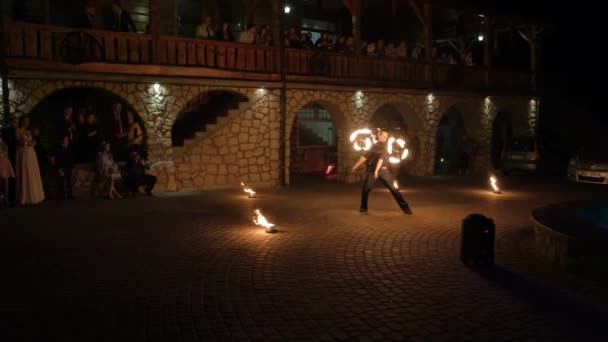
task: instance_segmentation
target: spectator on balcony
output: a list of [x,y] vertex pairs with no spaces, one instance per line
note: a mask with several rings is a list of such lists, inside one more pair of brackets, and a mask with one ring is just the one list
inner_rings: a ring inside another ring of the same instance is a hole
[[407,58],[408,56],[408,52],[406,43],[402,40],[396,49],[396,57],[401,58]]
[[108,22],[108,29],[113,31],[120,32],[137,32],[136,26],[129,12],[123,9],[121,1],[117,0],[113,0],[111,7],[112,12],[111,17]]
[[96,18],[96,8],[90,4],[86,4],[83,11],[80,16],[76,18],[74,25],[75,27],[85,29],[95,29],[99,28],[98,22]]
[[332,50],[336,52],[345,52],[346,46],[346,36],[341,34],[334,44]]
[[287,38],[289,42],[289,47],[292,48],[301,48],[301,39],[300,35],[296,32],[295,28],[290,28],[288,32],[288,34]]
[[376,44],[373,42],[369,42],[371,43],[367,44],[366,54],[369,56],[377,56]]
[[352,36],[348,36],[348,38],[346,39],[344,51],[348,54],[353,54],[355,50],[354,37]]
[[214,31],[212,24],[212,20],[210,16],[206,16],[201,24],[198,25],[195,30],[195,37],[199,39],[209,40],[213,40],[215,36]]
[[456,65],[457,63],[456,59],[454,58],[453,54],[449,54],[448,56],[447,63],[450,65]]
[[468,51],[465,55],[464,62],[466,66],[474,66],[473,60],[473,56],[471,51]]
[[301,48],[309,50],[311,50],[314,48],[314,44],[312,41],[312,34],[309,32],[304,32],[302,35]]
[[392,58],[395,58],[396,56],[396,51],[395,44],[391,42],[389,43],[388,43],[385,49],[385,56]]
[[256,25],[254,24],[249,24],[247,30],[242,32],[241,32],[239,37],[238,42],[248,44],[253,44],[255,43],[256,35]]
[[422,44],[419,42],[418,42],[412,51],[411,55],[411,59],[418,61],[422,58],[424,54]]
[[232,31],[230,27],[230,22],[226,21],[225,21],[222,26],[222,30],[218,32],[217,36],[217,40],[221,41],[230,42],[234,41],[234,39]]
[[315,44],[315,49],[322,50],[330,50],[333,44],[329,38],[329,34],[327,33],[323,33],[321,37],[319,38]]
[[264,46],[271,46],[272,44],[272,37],[269,26],[267,25],[263,25],[265,26],[262,26],[260,31],[256,39],[256,44]]
[[376,45],[376,52],[378,56],[385,56],[385,48],[386,48],[384,40],[379,40]]
[[360,51],[362,55],[367,55],[368,42],[367,44],[367,42],[363,40],[361,43],[361,51]]

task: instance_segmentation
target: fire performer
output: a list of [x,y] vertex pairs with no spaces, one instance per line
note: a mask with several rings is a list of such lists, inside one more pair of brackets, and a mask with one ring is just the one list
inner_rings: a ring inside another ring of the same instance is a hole
[[389,156],[387,152],[386,144],[389,134],[387,130],[381,130],[378,134],[378,141],[365,155],[361,156],[354,166],[352,167],[351,172],[355,172],[364,162],[366,165],[366,173],[364,178],[361,196],[361,201],[360,212],[366,212],[368,208],[368,197],[370,192],[373,188],[377,179],[381,180],[385,187],[387,187],[403,212],[411,215],[412,212],[408,204],[404,199],[398,189],[393,186],[393,178],[388,169],[388,160]]

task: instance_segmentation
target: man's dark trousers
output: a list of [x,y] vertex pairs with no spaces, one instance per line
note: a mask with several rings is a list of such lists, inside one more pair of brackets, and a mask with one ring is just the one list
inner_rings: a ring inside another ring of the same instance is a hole
[[[388,169],[383,167],[379,170],[378,174],[378,178],[389,190],[397,203],[402,210],[409,207],[408,204],[404,199],[400,192],[394,187],[393,182],[394,180]],[[368,197],[375,184],[376,180],[374,176],[374,170],[367,169],[365,176],[361,196],[361,209],[368,209]]]

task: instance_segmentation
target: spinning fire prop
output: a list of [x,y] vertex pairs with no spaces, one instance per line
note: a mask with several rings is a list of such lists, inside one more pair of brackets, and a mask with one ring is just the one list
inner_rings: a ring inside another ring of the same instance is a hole
[[398,180],[394,180],[393,185],[395,189],[399,189],[399,185],[397,181]]
[[253,220],[254,223],[259,226],[263,226],[264,227],[266,232],[269,233],[275,233],[278,231],[273,227],[276,226],[272,223],[268,222],[266,218],[261,213],[259,209],[257,209],[253,212],[257,215],[256,216]]
[[[388,161],[394,164],[398,163],[407,158],[409,151],[405,146],[405,139],[399,138],[389,137],[387,144],[387,151],[390,156]],[[398,146],[398,148],[394,148],[395,142]],[[392,155],[394,151],[396,155]]]
[[357,151],[366,151],[370,149],[375,142],[375,140],[370,129],[364,128],[366,129],[359,129],[353,132],[350,136],[350,140],[353,144],[353,148]]

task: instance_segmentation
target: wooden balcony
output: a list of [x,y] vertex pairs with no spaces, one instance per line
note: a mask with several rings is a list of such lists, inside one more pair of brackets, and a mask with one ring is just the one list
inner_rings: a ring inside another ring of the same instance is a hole
[[[10,69],[78,71],[119,74],[199,77],[275,81],[280,80],[278,49],[262,46],[162,36],[155,41],[151,35],[94,30],[83,30],[18,22],[10,22],[5,36],[7,49],[7,63]],[[532,73],[438,64],[430,65],[403,59],[347,55],[347,54],[294,49],[286,49],[285,54],[286,81],[336,85],[398,87],[406,88],[476,91],[533,92],[533,77]]]

